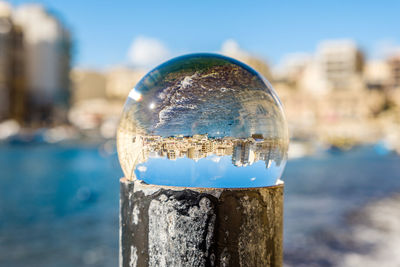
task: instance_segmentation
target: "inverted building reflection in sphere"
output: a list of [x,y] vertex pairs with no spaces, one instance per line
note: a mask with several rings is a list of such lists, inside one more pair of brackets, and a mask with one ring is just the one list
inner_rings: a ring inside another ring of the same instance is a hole
[[217,187],[224,188],[270,186],[279,183],[287,158],[288,140],[287,125],[280,102],[270,84],[255,71],[249,67],[233,59],[213,54],[193,54],[172,59],[149,72],[131,91],[126,102],[119,127],[117,139],[119,159],[126,177],[130,179],[137,179],[150,184],[195,187]]

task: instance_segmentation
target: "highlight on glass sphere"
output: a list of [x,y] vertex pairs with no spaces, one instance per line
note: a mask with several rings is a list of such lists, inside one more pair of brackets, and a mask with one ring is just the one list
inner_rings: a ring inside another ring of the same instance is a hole
[[141,181],[148,184],[189,187],[226,188],[241,188],[271,186],[281,183],[280,179],[286,163],[288,146],[288,133],[286,121],[281,104],[275,92],[267,80],[250,67],[234,59],[214,54],[192,54],[172,59],[150,71],[131,91],[125,104],[117,134],[117,144],[119,159],[126,178]]

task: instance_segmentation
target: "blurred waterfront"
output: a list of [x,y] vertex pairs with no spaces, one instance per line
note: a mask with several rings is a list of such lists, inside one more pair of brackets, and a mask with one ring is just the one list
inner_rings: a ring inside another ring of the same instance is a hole
[[[103,144],[63,143],[50,145],[46,144],[0,144],[0,244],[0,266],[116,266],[118,259],[118,203],[119,187],[118,178],[122,176],[115,150],[115,144],[109,141]],[[377,266],[378,261],[383,266],[397,266],[400,229],[398,195],[400,191],[400,157],[392,153],[382,154],[379,147],[356,147],[347,152],[327,151],[311,157],[289,161],[283,177],[285,181],[285,265],[290,266]]]
[[[149,69],[162,62],[171,55],[159,40],[142,37],[135,38],[128,52],[129,62],[121,62],[102,69],[74,66],[74,48],[77,44],[66,22],[56,13],[39,4],[22,4],[15,7],[1,0],[0,5],[0,139],[6,139],[14,136],[28,138],[40,131],[50,129],[46,134],[50,142],[82,136],[92,138],[114,138],[123,105],[130,91]],[[382,143],[390,150],[400,151],[400,45],[387,49],[379,58],[370,56],[375,51],[364,51],[361,44],[350,38],[326,38],[316,42],[311,52],[287,53],[273,65],[263,57],[243,49],[235,39],[226,38],[215,52],[235,58],[253,67],[271,82],[283,103],[287,117],[291,138],[295,142],[309,145],[306,152],[301,146],[291,146],[293,156],[311,153],[320,147],[337,147],[344,150],[356,145]]]

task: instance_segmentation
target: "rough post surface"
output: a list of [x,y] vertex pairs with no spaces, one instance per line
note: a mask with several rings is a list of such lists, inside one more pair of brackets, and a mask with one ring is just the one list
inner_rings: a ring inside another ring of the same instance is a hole
[[146,185],[136,181],[129,181],[123,178],[120,182],[121,187],[120,220],[120,267],[144,267],[148,266],[161,267],[168,266],[175,267],[186,266],[190,267],[201,266],[247,266],[251,267],[282,266],[283,250],[282,246],[283,224],[283,185],[269,187],[236,189],[190,188]]

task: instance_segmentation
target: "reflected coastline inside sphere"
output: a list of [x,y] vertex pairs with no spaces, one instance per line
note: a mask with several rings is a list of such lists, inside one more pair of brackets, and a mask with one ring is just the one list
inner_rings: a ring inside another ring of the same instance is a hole
[[213,54],[193,54],[172,59],[149,72],[132,90],[126,102],[118,131],[117,139],[119,160],[126,177],[130,179],[137,179],[150,184],[192,187],[210,187],[231,188],[269,186],[279,183],[287,159],[288,137],[286,122],[280,102],[270,84],[251,68],[233,59]]

